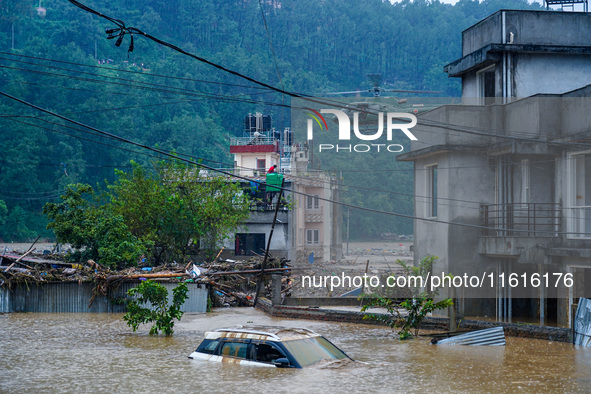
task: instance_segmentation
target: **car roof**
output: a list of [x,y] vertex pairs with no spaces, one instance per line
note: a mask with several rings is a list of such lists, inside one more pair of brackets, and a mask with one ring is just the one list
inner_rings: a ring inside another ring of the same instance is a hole
[[299,328],[276,326],[239,326],[228,328],[219,328],[213,331],[205,332],[205,339],[231,338],[244,339],[256,339],[274,341],[283,341],[308,338],[320,336],[315,332],[305,328]]

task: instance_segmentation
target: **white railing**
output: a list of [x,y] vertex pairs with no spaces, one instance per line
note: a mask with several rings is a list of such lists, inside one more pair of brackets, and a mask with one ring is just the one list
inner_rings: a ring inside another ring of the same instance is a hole
[[230,145],[238,146],[251,145],[274,145],[277,139],[273,137],[260,136],[258,137],[235,137],[230,139]]

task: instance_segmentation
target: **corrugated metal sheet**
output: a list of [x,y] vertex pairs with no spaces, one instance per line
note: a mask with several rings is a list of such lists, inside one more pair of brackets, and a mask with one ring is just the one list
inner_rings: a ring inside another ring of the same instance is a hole
[[495,327],[487,329],[480,330],[440,340],[435,344],[440,345],[450,344],[448,345],[461,345],[484,346],[505,346],[505,336],[503,327]]
[[[123,282],[116,288],[111,289],[108,296],[97,296],[93,303],[89,306],[94,284],[89,283],[61,282],[63,283],[29,284],[20,284],[9,289],[4,286],[0,288],[0,312],[34,312],[57,313],[122,313],[126,312],[125,306],[115,301],[125,299],[127,290],[138,285],[138,282]],[[208,291],[206,286],[193,283],[187,283],[189,289],[188,298],[182,307],[182,312],[201,313],[206,312]],[[160,283],[169,291],[169,303],[172,298],[172,289],[178,284],[164,282]]]
[[576,313],[574,323],[574,344],[578,346],[587,347],[591,347],[591,300],[586,298],[580,298],[578,304],[577,312]]
[[10,312],[10,293],[5,291],[4,292],[2,287],[0,287],[0,313],[6,313]]

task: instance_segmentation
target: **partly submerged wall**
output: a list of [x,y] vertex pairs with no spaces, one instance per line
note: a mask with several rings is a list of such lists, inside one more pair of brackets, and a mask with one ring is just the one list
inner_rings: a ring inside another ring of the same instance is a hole
[[[91,305],[95,284],[91,283],[63,282],[56,283],[32,284],[21,283],[9,289],[5,286],[0,287],[0,313],[15,312],[73,313],[122,313],[126,312],[123,301],[126,296],[127,290],[138,285],[138,281],[126,281],[116,287],[110,288],[107,296],[103,295],[97,295]],[[206,286],[193,283],[187,283],[189,290],[187,299],[181,309],[184,312],[204,313],[207,309],[208,290]],[[169,291],[169,303],[172,298],[172,290],[179,283],[160,282]]]
[[[361,324],[384,325],[383,323],[372,320],[364,320],[365,313],[352,310],[345,310],[325,309],[321,307],[292,306],[280,305],[273,306],[268,299],[260,299],[256,307],[273,317],[340,322]],[[499,326],[503,327],[506,336],[521,337],[546,340],[560,342],[568,342],[572,343],[572,329],[566,328],[542,326],[528,324],[495,322],[471,320],[460,320],[458,326],[460,328],[470,330],[479,330]],[[447,331],[449,324],[449,318],[426,317],[421,324],[421,329],[438,330],[442,330]]]

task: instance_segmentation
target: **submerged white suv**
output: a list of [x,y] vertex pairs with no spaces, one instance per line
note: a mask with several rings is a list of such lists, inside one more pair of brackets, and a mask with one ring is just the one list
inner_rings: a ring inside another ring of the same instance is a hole
[[353,360],[342,351],[329,341],[320,335],[308,329],[271,326],[245,326],[238,328],[223,328],[205,333],[205,338],[199,346],[189,357],[193,359],[252,365],[267,367],[292,368],[300,368],[316,364],[324,360]]

